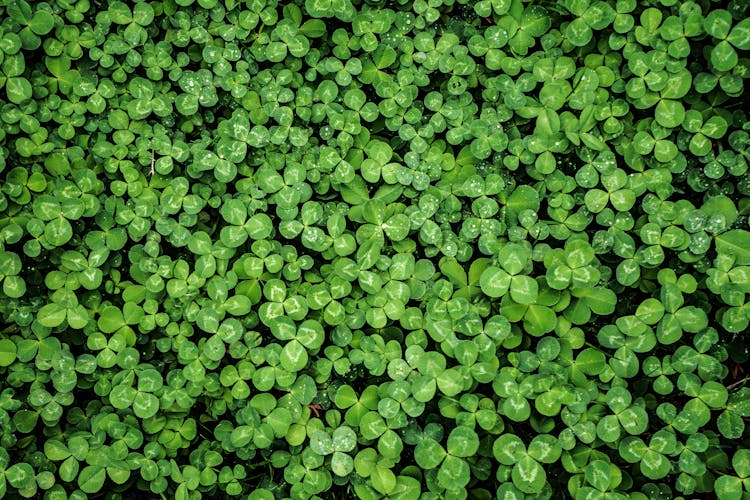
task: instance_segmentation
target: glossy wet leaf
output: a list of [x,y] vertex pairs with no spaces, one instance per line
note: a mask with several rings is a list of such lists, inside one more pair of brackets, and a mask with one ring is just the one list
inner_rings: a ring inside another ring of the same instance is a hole
[[557,3],[514,0],[384,2],[376,0],[101,2],[18,2],[6,2],[0,22],[0,200],[0,423],[0,496],[34,498],[68,496],[220,497],[507,498],[743,497],[750,482],[745,437],[750,410],[745,368],[750,286],[747,85],[750,22],[743,2],[561,0]]

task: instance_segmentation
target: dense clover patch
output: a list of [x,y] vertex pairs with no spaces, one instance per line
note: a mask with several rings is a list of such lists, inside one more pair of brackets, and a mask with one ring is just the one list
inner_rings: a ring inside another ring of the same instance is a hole
[[744,82],[750,75],[750,9],[745,0],[393,0],[139,0],[0,1],[0,496],[49,499],[122,498],[374,499],[545,498],[603,499],[700,498],[740,499],[750,495],[750,370],[747,334],[750,318],[750,126]]

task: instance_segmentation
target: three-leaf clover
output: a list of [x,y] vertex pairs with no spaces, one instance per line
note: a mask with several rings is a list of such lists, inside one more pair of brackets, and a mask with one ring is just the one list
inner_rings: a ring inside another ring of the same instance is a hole
[[711,63],[716,70],[721,72],[728,71],[735,67],[738,62],[738,55],[735,49],[746,50],[750,49],[750,21],[745,19],[732,26],[732,17],[729,11],[722,9],[715,9],[708,13],[703,22],[706,33],[717,39],[721,39],[711,50],[710,59]]
[[530,256],[527,248],[519,244],[509,244],[504,246],[496,256],[496,265],[490,265],[482,273],[480,279],[480,287],[487,296],[494,298],[503,297],[508,291],[514,301],[520,304],[529,304],[535,301],[538,295],[538,283],[532,278],[522,273],[527,267]]
[[479,447],[479,438],[475,431],[465,426],[458,426],[449,434],[445,449],[437,440],[430,438],[425,438],[417,444],[414,452],[415,460],[423,469],[433,469],[438,468],[437,475],[438,484],[448,490],[458,490],[465,487],[470,482],[470,469],[466,458],[474,455]]
[[512,467],[511,474],[513,485],[523,493],[532,494],[540,493],[547,484],[547,474],[541,464],[554,463],[560,456],[562,449],[557,439],[548,434],[537,434],[527,446],[519,436],[511,433],[500,435],[493,443],[493,456],[503,465]]
[[675,451],[677,443],[675,434],[672,430],[661,429],[652,435],[648,445],[647,446],[641,438],[634,436],[628,436],[621,441],[618,448],[621,457],[628,462],[633,463],[638,463],[641,471],[647,478],[655,480],[660,479],[668,475],[672,469],[673,465],[671,460],[667,457]]

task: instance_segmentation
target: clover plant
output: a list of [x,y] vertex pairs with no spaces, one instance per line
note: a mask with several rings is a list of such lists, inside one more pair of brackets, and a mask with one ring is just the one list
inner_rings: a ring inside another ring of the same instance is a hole
[[592,499],[703,498],[736,499],[750,497],[750,351],[747,338],[750,321],[750,122],[746,105],[750,72],[750,6],[746,0],[665,0],[153,0],[0,1],[0,498],[177,498],[319,499],[556,498]]

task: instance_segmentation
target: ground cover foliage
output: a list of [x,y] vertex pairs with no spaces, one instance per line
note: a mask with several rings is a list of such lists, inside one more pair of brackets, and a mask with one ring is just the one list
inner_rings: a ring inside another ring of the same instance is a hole
[[71,498],[428,499],[451,498],[748,498],[750,487],[748,330],[750,281],[750,126],[747,117],[750,35],[749,3],[663,0],[420,0],[376,1],[322,0],[4,1],[0,7],[0,497]]

